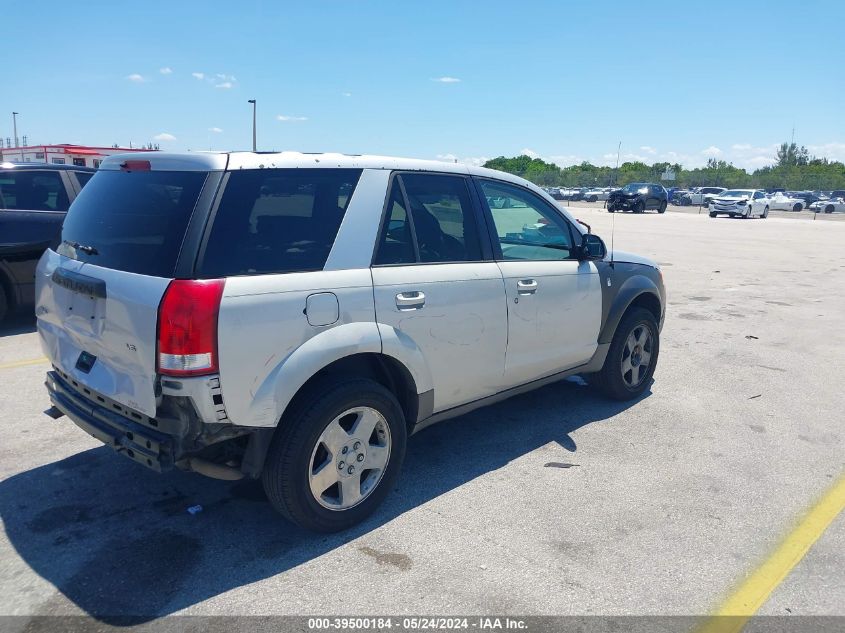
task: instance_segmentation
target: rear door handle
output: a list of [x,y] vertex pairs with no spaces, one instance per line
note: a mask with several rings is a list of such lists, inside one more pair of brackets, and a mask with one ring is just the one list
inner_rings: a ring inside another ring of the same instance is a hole
[[425,303],[425,296],[423,292],[419,291],[410,291],[408,292],[403,292],[396,295],[396,305],[399,310],[410,310],[421,309]]
[[525,279],[517,281],[517,287],[518,293],[522,295],[533,294],[535,293],[538,287],[538,282],[533,279]]

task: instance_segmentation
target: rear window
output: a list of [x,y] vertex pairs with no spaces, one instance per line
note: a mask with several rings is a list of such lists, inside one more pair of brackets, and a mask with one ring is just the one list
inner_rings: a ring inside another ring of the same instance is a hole
[[150,276],[169,277],[173,275],[181,246],[189,220],[207,176],[206,172],[144,171],[99,171],[83,189],[65,219],[59,252],[70,257],[108,268]]
[[213,222],[210,234],[199,265],[199,277],[210,278],[244,275],[313,271],[324,267],[352,194],[362,170],[342,169],[262,169],[231,172]]

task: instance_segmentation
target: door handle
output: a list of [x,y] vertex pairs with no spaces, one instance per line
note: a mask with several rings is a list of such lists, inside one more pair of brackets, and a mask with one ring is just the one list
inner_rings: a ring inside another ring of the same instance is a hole
[[425,294],[420,291],[411,291],[397,294],[395,298],[397,308],[400,310],[410,310],[421,309],[425,303]]
[[518,294],[522,295],[533,294],[535,293],[538,287],[538,282],[533,279],[525,279],[517,281],[517,286]]

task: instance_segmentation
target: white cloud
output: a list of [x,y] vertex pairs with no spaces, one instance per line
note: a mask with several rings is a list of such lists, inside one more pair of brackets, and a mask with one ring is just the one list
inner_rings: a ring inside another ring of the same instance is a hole
[[828,158],[830,160],[845,161],[845,143],[833,142],[819,145],[808,145],[807,148],[811,156]]
[[650,146],[644,145],[645,146],[640,146],[640,148],[639,149],[647,154],[651,154],[652,155],[656,154],[656,149]]
[[217,79],[227,82],[236,82],[237,80],[235,76],[233,75],[229,75],[222,73],[217,73],[216,76]]
[[733,144],[731,147],[732,150],[737,151],[746,151],[752,149],[752,146],[749,144]]
[[199,80],[203,80],[205,78],[205,74],[201,72],[193,72],[192,75],[195,78]]
[[752,171],[765,166],[772,165],[775,161],[773,156],[760,155],[749,158],[741,159],[737,162],[737,166],[745,169],[752,170]]
[[581,164],[585,159],[578,155],[551,155],[544,159],[559,166],[564,167]]
[[223,131],[221,128],[217,127],[210,127],[209,129],[208,127],[208,131],[215,133],[222,133]]
[[278,121],[289,122],[297,122],[304,121],[308,120],[308,117],[285,115],[280,114],[276,117]]
[[452,163],[456,162],[462,164],[473,166],[482,166],[490,159],[487,157],[466,157],[462,158],[450,153],[440,154],[436,155],[436,159],[439,160]]
[[721,149],[715,146],[709,146],[701,151],[701,154],[709,156],[718,156],[723,153]]
[[222,89],[229,89],[233,88],[233,83],[229,81],[227,81],[215,85],[215,88]]
[[164,67],[159,69],[160,74],[165,75],[169,75],[173,73],[172,69],[169,67]]
[[461,82],[461,79],[449,76],[444,76],[436,78],[432,78],[432,81],[442,83],[457,83]]
[[176,140],[176,137],[169,133],[163,132],[158,134],[153,137],[154,140],[159,141],[167,142]]
[[539,158],[540,154],[535,151],[531,149],[527,148],[521,150],[519,154],[521,155],[525,155],[533,159],[538,158]]
[[137,73],[134,73],[127,76],[126,79],[135,83],[141,83],[146,81],[146,79],[141,75]]
[[352,93],[348,92],[344,92],[340,94],[345,97],[351,97],[352,95]]

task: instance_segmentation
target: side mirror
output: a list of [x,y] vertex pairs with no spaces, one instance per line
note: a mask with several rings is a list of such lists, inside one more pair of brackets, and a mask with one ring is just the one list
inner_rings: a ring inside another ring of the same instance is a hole
[[607,253],[607,249],[601,238],[596,235],[589,233],[583,235],[581,245],[581,259],[588,260],[603,260]]

